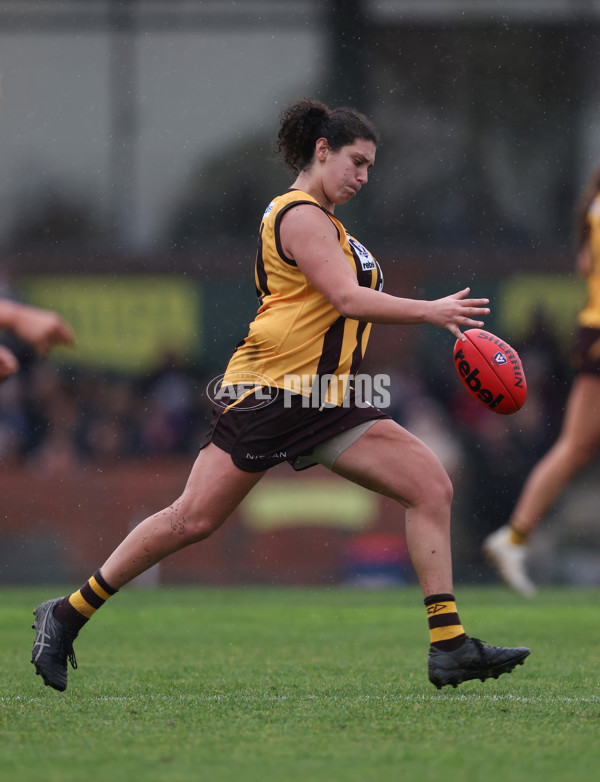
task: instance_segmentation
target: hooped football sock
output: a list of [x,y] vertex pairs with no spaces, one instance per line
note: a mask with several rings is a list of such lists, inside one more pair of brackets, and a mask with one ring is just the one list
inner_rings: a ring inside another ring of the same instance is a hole
[[78,631],[106,601],[111,596],[118,591],[110,586],[103,578],[98,570],[81,588],[67,597],[63,598],[54,610],[53,615],[60,622]]
[[447,593],[427,596],[424,601],[427,611],[430,635],[430,642],[432,646],[442,651],[451,651],[460,647],[467,640],[467,636],[460,622],[456,607],[454,595]]
[[516,545],[524,545],[527,543],[529,535],[523,531],[517,530],[511,523],[508,526],[510,533],[510,543]]

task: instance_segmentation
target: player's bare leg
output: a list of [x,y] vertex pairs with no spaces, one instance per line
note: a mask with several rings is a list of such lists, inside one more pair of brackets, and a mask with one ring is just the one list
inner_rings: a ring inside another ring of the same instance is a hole
[[110,556],[100,569],[103,576],[115,589],[119,589],[138,575],[170,554],[209,536],[222,525],[262,476],[265,472],[253,473],[245,472],[235,466],[229,455],[211,442],[201,451],[194,464],[183,493],[173,504],[146,519],[136,526]]
[[396,499],[406,510],[405,532],[410,555],[424,595],[447,592],[452,592],[452,567],[450,545],[450,514],[453,490],[447,474],[436,455],[416,437],[391,420],[382,420],[375,424],[337,458],[332,471],[379,494]]
[[372,490],[396,500],[406,508],[405,530],[409,552],[425,598],[430,634],[428,665],[429,679],[438,689],[446,685],[456,686],[465,680],[495,678],[521,664],[531,651],[526,647],[493,647],[469,636],[463,630],[456,608],[453,590],[450,538],[450,519],[452,495],[451,482],[435,454],[422,442],[391,420],[384,420],[376,423],[338,457],[333,466],[334,472]]
[[538,463],[529,476],[509,521],[516,529],[525,534],[531,533],[538,525],[578,472],[589,463],[596,451],[600,440],[600,378],[592,375],[580,375],[575,379],[569,397],[560,435],[555,444]]
[[555,504],[578,472],[587,465],[596,452],[600,438],[600,378],[593,375],[582,374],[576,377],[569,395],[561,432],[557,441],[530,473],[508,523],[488,536],[484,542],[483,549],[486,558],[497,570],[502,579],[515,590],[528,597],[535,594],[536,589],[527,572],[526,564],[529,551],[528,538]]
[[235,467],[230,456],[212,443],[200,452],[193,467],[183,493],[172,505],[142,521],[122,542],[104,564],[80,590],[67,598],[58,598],[43,603],[34,610],[36,635],[31,660],[45,684],[63,692],[67,686],[67,662],[77,668],[73,644],[82,626],[109,597],[135,577],[170,554],[207,537],[223,523],[264,473],[247,473]]

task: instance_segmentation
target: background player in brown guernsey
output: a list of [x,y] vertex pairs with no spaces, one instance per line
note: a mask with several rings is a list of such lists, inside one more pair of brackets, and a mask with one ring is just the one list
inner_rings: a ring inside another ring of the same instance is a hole
[[576,271],[587,280],[588,299],[578,317],[578,326],[573,345],[573,367],[576,373],[568,398],[560,434],[554,445],[537,464],[528,477],[508,522],[485,539],[483,549],[485,557],[497,570],[502,579],[515,590],[531,598],[537,589],[527,573],[526,561],[529,550],[529,538],[578,472],[591,460],[600,442],[600,168],[591,176],[578,205],[575,230],[576,246]]
[[[358,371],[371,323],[402,324],[430,323],[460,337],[460,327],[482,327],[481,316],[489,312],[487,299],[468,299],[469,288],[434,301],[404,299],[381,292],[381,272],[373,256],[346,232],[334,213],[335,207],[349,201],[365,185],[376,155],[377,134],[370,121],[354,109],[330,109],[318,101],[303,98],[290,104],[281,117],[277,149],[297,177],[289,191],[270,202],[261,221],[255,277],[260,306],[245,340],[237,347],[226,369],[224,387],[235,387],[238,380],[261,378],[266,387],[232,395],[228,403],[215,404],[214,418],[181,496],[173,504],[142,521],[121,543],[94,575],[75,594],[43,603],[34,611],[36,636],[31,660],[47,685],[63,691],[67,683],[67,659],[75,666],[72,643],[80,629],[105,600],[143,571],[179,549],[208,537],[220,526],[270,467],[284,460],[301,469],[319,461],[343,477],[397,500],[406,510],[406,534],[409,550],[425,599],[430,632],[429,679],[438,687],[475,678],[485,679],[513,669],[529,655],[529,648],[490,647],[468,636],[461,625],[453,594],[450,536],[451,482],[436,456],[424,444],[377,408],[357,405],[346,379]],[[315,386],[316,404],[305,405],[311,386],[286,385],[286,377],[305,378],[315,372],[331,380]],[[270,403],[260,406],[257,400],[270,390]],[[401,630],[391,629],[391,639]]]

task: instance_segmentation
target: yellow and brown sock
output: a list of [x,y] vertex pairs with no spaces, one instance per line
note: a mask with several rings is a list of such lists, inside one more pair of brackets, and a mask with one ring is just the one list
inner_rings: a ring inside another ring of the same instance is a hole
[[451,651],[459,647],[467,640],[467,636],[460,622],[453,594],[443,594],[431,595],[425,598],[425,602],[428,618],[431,645],[443,651]]
[[53,613],[55,618],[62,623],[79,630],[104,603],[107,599],[118,591],[105,582],[99,570],[78,590],[65,598],[56,606]]
[[522,545],[526,544],[529,536],[528,533],[523,532],[515,528],[513,525],[509,524],[508,526],[510,533],[510,543],[516,545]]

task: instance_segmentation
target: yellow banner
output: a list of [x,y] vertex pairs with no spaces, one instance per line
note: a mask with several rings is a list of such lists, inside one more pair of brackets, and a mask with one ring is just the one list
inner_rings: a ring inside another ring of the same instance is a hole
[[572,336],[577,327],[577,315],[585,301],[585,284],[580,278],[570,275],[525,273],[510,276],[501,284],[497,298],[492,304],[492,311],[498,318],[498,333],[510,342],[525,339],[534,324],[536,312],[543,312],[555,335],[566,349],[570,345]]
[[25,299],[27,303],[56,310],[72,324],[76,335],[76,346],[75,350],[57,349],[53,355],[71,364],[94,366],[99,368],[136,373],[152,369],[160,365],[166,354],[188,355],[197,353],[201,345],[200,287],[175,277],[160,276],[37,275],[26,277],[21,281]]
[[308,477],[275,480],[268,476],[258,484],[240,506],[244,524],[254,532],[269,532],[280,529],[310,526],[356,531],[367,529],[376,521],[381,501],[377,495],[357,485],[332,476],[321,480]]

